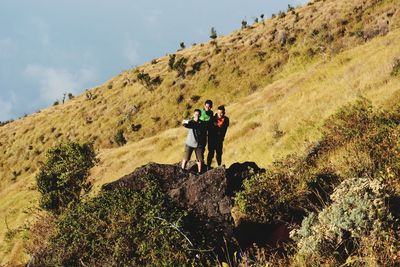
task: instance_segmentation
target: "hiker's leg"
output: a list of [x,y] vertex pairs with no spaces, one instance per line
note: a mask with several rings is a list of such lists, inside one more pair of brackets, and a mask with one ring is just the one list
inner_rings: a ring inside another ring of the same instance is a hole
[[200,149],[201,156],[200,157],[203,164],[204,164],[204,156],[206,148],[205,147]]
[[200,162],[201,160],[201,165],[204,166],[205,164],[204,156],[205,152],[206,147],[205,149],[205,147],[201,149],[201,158]]
[[208,151],[207,162],[207,166],[210,167],[211,167],[212,161],[212,160],[214,157],[214,149]]
[[186,168],[187,161],[184,159],[183,159],[181,164],[181,168],[184,169]]
[[206,162],[208,167],[210,166],[212,159],[212,157],[210,161],[209,159],[213,150],[213,143],[212,145],[213,138],[214,137],[210,136],[210,132],[208,130],[207,137],[207,148],[208,152],[207,157],[207,162]]
[[200,161],[197,162],[198,168],[198,173],[201,173],[202,167],[202,162]]
[[204,161],[203,154],[204,156],[204,148],[197,148],[195,152],[196,152],[196,156],[198,168],[198,169],[199,174],[202,170],[202,166]]
[[208,148],[207,163],[207,167],[211,167],[212,160],[214,157],[214,153],[215,149],[214,145],[209,142],[208,144]]
[[186,145],[185,147],[184,160],[183,158],[181,168],[184,169],[186,168],[186,165],[187,163],[190,159],[193,149],[190,147]]
[[215,150],[216,148],[216,157],[218,166],[221,166],[222,162],[223,145],[223,144],[221,141],[220,143],[216,145]]

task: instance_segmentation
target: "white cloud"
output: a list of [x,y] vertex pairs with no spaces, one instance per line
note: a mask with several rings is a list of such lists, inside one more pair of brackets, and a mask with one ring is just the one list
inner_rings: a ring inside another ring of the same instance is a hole
[[41,99],[47,101],[53,101],[62,97],[63,93],[78,93],[84,89],[85,85],[92,82],[96,80],[97,75],[94,71],[88,68],[83,68],[76,72],[75,74],[63,69],[59,69],[40,65],[28,65],[25,70],[25,75],[36,81],[39,84],[40,96]]
[[139,55],[139,44],[136,42],[132,41],[128,41],[125,45],[124,52],[124,56],[128,61],[130,64],[134,65],[138,64],[140,58]]
[[7,37],[7,38],[0,39],[0,58],[4,58],[9,56],[15,52],[16,52],[17,48],[15,43],[14,42],[11,38]]
[[0,121],[4,121],[9,119],[11,118],[13,114],[12,113],[12,109],[13,105],[10,98],[8,101],[6,101],[0,98]]
[[146,13],[144,16],[144,21],[147,23],[154,24],[160,21],[159,20],[159,19],[163,13],[161,10],[156,9],[152,9],[147,12]]
[[49,35],[50,29],[49,24],[40,18],[33,18],[32,23],[36,30],[35,32],[38,39],[40,43],[44,46],[48,46],[51,42],[51,38],[50,33]]

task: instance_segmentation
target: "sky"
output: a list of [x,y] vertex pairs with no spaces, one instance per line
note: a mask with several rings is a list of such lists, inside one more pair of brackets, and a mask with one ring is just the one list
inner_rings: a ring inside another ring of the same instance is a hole
[[56,0],[0,0],[0,121],[12,119],[31,113],[53,104],[57,100],[62,99],[64,93],[78,94],[89,88],[97,86],[123,71],[177,50],[181,41],[188,45],[208,41],[211,27],[215,27],[219,35],[227,34],[239,28],[243,19],[253,23],[255,17],[265,14],[266,18],[280,10],[286,10],[289,3],[293,6],[304,4],[308,0],[203,0],[199,1],[187,0]]

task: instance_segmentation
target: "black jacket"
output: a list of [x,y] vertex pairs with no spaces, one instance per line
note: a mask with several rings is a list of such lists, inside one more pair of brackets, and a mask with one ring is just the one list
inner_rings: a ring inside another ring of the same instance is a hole
[[200,147],[204,148],[206,145],[207,135],[207,131],[208,123],[200,120],[198,121],[191,120],[187,123],[189,124],[184,124],[184,127],[188,128],[193,130],[193,133],[196,140],[198,144],[198,147]]
[[225,116],[224,119],[224,121],[221,127],[218,127],[216,124],[217,118],[218,118],[216,114],[212,119],[209,131],[209,143],[211,140],[211,142],[215,141],[216,142],[223,142],[227,131],[227,129],[229,126],[229,118]]

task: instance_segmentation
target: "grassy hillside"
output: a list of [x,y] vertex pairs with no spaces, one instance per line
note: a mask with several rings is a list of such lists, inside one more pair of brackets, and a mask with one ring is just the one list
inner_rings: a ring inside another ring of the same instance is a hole
[[[290,235],[293,241],[284,250],[284,257],[271,258],[271,251],[263,249],[256,257],[260,267],[269,264],[273,266],[340,266],[348,265],[355,266],[398,266],[400,258],[399,225],[399,209],[400,145],[399,140],[400,120],[399,95],[393,97],[385,108],[372,105],[369,101],[362,97],[350,104],[342,107],[325,121],[322,130],[322,137],[305,153],[295,153],[273,164],[265,174],[255,175],[244,182],[244,189],[235,196],[238,222],[248,220],[261,223],[284,223],[291,230]],[[250,251],[248,261],[253,259]]]
[[[224,160],[227,165],[239,161],[252,160],[263,166],[268,166],[275,160],[296,151],[303,151],[314,141],[320,137],[319,125],[339,107],[363,95],[378,105],[388,105],[389,101],[399,90],[399,78],[390,75],[396,58],[400,57],[400,14],[397,0],[343,1],[320,1],[279,14],[274,18],[252,25],[207,43],[197,45],[177,52],[174,65],[169,55],[124,72],[102,85],[59,105],[48,108],[0,127],[0,220],[8,222],[0,225],[0,265],[9,262],[18,263],[26,259],[23,250],[23,225],[31,219],[28,208],[36,205],[37,194],[35,190],[34,178],[45,151],[55,144],[68,140],[93,140],[101,161],[92,171],[91,178],[97,186],[116,179],[143,164],[152,161],[169,163],[180,161],[186,130],[178,126],[179,121],[187,116],[207,98],[213,99],[216,104],[225,104],[232,123],[227,136]],[[120,148],[115,144],[114,137],[118,129],[123,130],[128,143]]]

